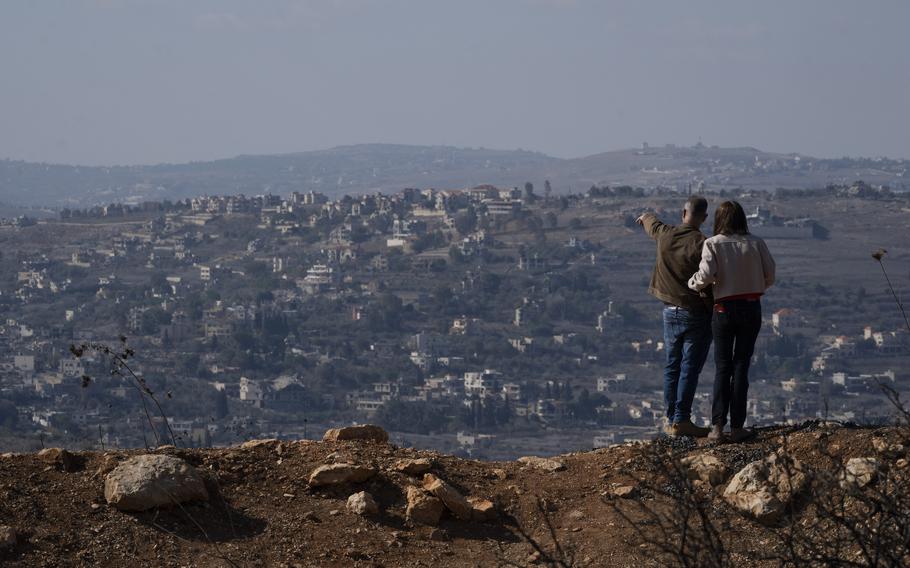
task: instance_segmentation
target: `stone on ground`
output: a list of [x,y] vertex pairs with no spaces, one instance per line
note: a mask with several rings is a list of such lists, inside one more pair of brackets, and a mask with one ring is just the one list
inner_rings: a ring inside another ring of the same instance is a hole
[[565,470],[565,464],[561,461],[549,458],[544,458],[536,456],[526,456],[520,457],[517,461],[525,465],[546,471],[553,472]]
[[890,443],[885,439],[878,437],[874,437],[872,440],[874,449],[884,457],[892,459],[898,458],[907,452],[902,443]]
[[755,461],[747,465],[735,475],[725,490],[723,495],[727,502],[742,512],[754,518],[762,524],[771,524],[778,520],[793,500],[806,486],[808,478],[800,463],[795,460],[772,455],[764,459]]
[[723,462],[715,456],[708,454],[697,454],[683,458],[680,462],[687,476],[691,480],[700,480],[713,486],[722,485],[727,479],[729,475],[729,471]]
[[356,514],[364,516],[377,514],[379,510],[378,506],[372,495],[364,491],[362,491],[349,496],[346,506],[348,510]]
[[324,434],[323,441],[363,440],[384,443],[388,441],[388,433],[380,427],[375,425],[360,425],[347,427],[330,429]]
[[102,456],[101,462],[95,472],[95,476],[100,477],[104,477],[119,465],[119,460],[117,456],[113,454],[107,454],[107,453]]
[[361,483],[371,478],[376,472],[374,468],[348,463],[336,463],[319,466],[311,472],[308,483],[311,487],[315,487],[351,483]]
[[840,480],[840,486],[845,489],[852,487],[858,488],[862,488],[874,482],[878,477],[881,467],[878,460],[870,457],[864,458],[851,458],[845,464],[843,473]]
[[430,459],[426,458],[421,458],[417,459],[404,459],[397,461],[394,467],[397,471],[414,476],[421,475],[429,471],[432,467],[432,463]]
[[441,500],[446,507],[458,518],[462,520],[471,520],[473,512],[471,505],[461,493],[445,481],[430,473],[424,475],[423,484],[423,489]]
[[39,451],[37,455],[39,459],[48,463],[57,465],[64,471],[70,472],[78,469],[79,461],[76,455],[64,449],[57,447],[52,448],[46,448]]
[[617,498],[630,499],[636,497],[638,494],[638,490],[636,486],[628,485],[618,485],[611,488],[610,495]]
[[254,449],[259,447],[277,445],[280,443],[280,440],[276,438],[270,438],[266,439],[256,439],[250,440],[243,442],[240,446],[241,449]]
[[495,505],[489,500],[477,497],[468,497],[467,500],[472,509],[472,520],[480,522],[486,522],[494,520],[496,517],[496,512]]
[[173,456],[153,454],[147,454],[133,457],[120,464],[107,475],[104,490],[105,498],[108,503],[123,511],[139,511],[191,501],[204,501],[208,499],[208,493],[202,478],[194,467],[182,459]]
[[434,526],[438,524],[445,507],[441,500],[414,486],[407,487],[407,503],[406,516],[407,520],[413,523]]

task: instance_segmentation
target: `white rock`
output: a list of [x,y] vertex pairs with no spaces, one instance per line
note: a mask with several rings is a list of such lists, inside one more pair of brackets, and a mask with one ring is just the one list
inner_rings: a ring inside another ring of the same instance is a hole
[[372,495],[364,491],[362,491],[349,496],[346,506],[348,510],[359,515],[375,515],[379,511],[378,506]]
[[57,465],[64,471],[73,471],[78,468],[78,464],[79,460],[76,455],[62,448],[55,447],[43,449],[36,454],[43,461]]
[[526,456],[518,458],[517,461],[527,466],[552,472],[564,470],[566,466],[563,462],[554,459],[538,457],[539,456]]
[[637,497],[639,493],[637,486],[627,485],[616,485],[611,488],[609,495],[617,498],[630,499]]
[[445,507],[441,500],[414,486],[407,487],[407,503],[406,516],[407,520],[413,523],[434,526],[438,524]]
[[396,470],[406,474],[415,476],[423,474],[429,471],[432,467],[432,463],[430,459],[426,458],[420,458],[418,459],[403,459],[396,462],[395,467]]
[[120,464],[106,476],[104,491],[106,501],[121,511],[139,511],[191,501],[204,501],[208,499],[208,493],[201,477],[195,468],[183,460],[173,456],[148,454],[133,457]]
[[496,517],[496,509],[494,503],[487,499],[476,497],[468,497],[467,499],[472,509],[472,520],[480,522],[485,522],[494,520]]
[[388,441],[388,433],[380,427],[375,425],[360,425],[356,426],[330,429],[324,433],[323,441],[361,440],[379,442],[383,443]]
[[723,462],[716,457],[710,454],[696,454],[683,458],[680,462],[688,478],[692,480],[700,480],[713,486],[722,485],[727,479],[729,475],[729,471]]
[[881,467],[878,460],[870,457],[864,458],[851,458],[846,463],[840,481],[840,486],[845,489],[850,487],[861,488],[866,486],[875,481],[878,477]]
[[781,458],[776,455],[772,455],[764,459],[756,461],[747,465],[735,475],[725,490],[723,496],[733,506],[764,524],[774,523],[781,516],[796,495],[806,487],[808,478],[799,462],[791,459]]
[[423,489],[434,496],[441,500],[446,507],[458,518],[464,520],[470,520],[473,515],[473,509],[471,505],[467,500],[460,492],[443,480],[432,474],[429,473],[424,476],[423,483]]
[[277,446],[280,442],[280,440],[276,438],[269,438],[267,439],[255,439],[246,441],[241,444],[239,448],[247,450],[265,446],[270,446],[274,445]]
[[312,487],[350,483],[361,483],[371,478],[376,473],[374,468],[348,463],[336,463],[334,464],[322,465],[313,470],[309,478],[309,485]]
[[898,443],[889,444],[885,439],[876,437],[872,439],[874,449],[885,458],[898,458],[906,453],[906,449],[902,444]]

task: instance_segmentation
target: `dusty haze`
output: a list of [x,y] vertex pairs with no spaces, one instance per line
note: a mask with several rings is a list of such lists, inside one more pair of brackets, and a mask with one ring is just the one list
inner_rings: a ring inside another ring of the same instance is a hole
[[75,0],[71,1],[6,3],[0,8],[0,157],[77,164],[120,164],[204,160],[241,154],[304,151],[354,143],[379,142],[532,149],[560,157],[575,157],[642,143],[745,145],[831,157],[847,155],[909,157],[910,64],[905,56],[910,45],[905,27],[910,11],[907,2],[771,1],[747,5],[713,2],[614,2],[558,0],[437,1],[369,0],[240,2],[232,0],[205,1]]

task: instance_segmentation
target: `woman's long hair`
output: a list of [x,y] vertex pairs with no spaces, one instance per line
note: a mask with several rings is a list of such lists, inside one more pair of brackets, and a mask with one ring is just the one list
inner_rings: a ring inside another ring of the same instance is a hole
[[725,201],[719,205],[715,213],[713,232],[716,235],[720,234],[727,235],[745,235],[749,234],[746,215],[741,205],[735,201]]

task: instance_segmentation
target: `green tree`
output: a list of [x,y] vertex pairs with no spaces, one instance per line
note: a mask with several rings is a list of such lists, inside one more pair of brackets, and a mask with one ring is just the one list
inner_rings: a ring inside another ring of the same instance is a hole
[[224,390],[217,390],[214,400],[214,409],[213,413],[215,418],[220,420],[228,416],[229,412],[228,401],[227,396]]
[[476,230],[478,218],[473,207],[468,207],[465,211],[457,214],[455,218],[455,229],[462,235],[466,235],[471,233]]
[[456,264],[461,264],[465,262],[465,257],[461,250],[457,246],[453,245],[449,249],[449,257],[452,262]]
[[0,401],[0,427],[11,430],[16,427],[18,420],[18,411],[15,404],[12,401]]
[[373,331],[399,331],[401,327],[403,311],[403,305],[401,299],[396,295],[389,293],[381,294],[368,312],[367,320],[369,328]]
[[545,224],[549,228],[556,228],[558,225],[558,219],[557,215],[553,212],[549,210],[544,217]]

